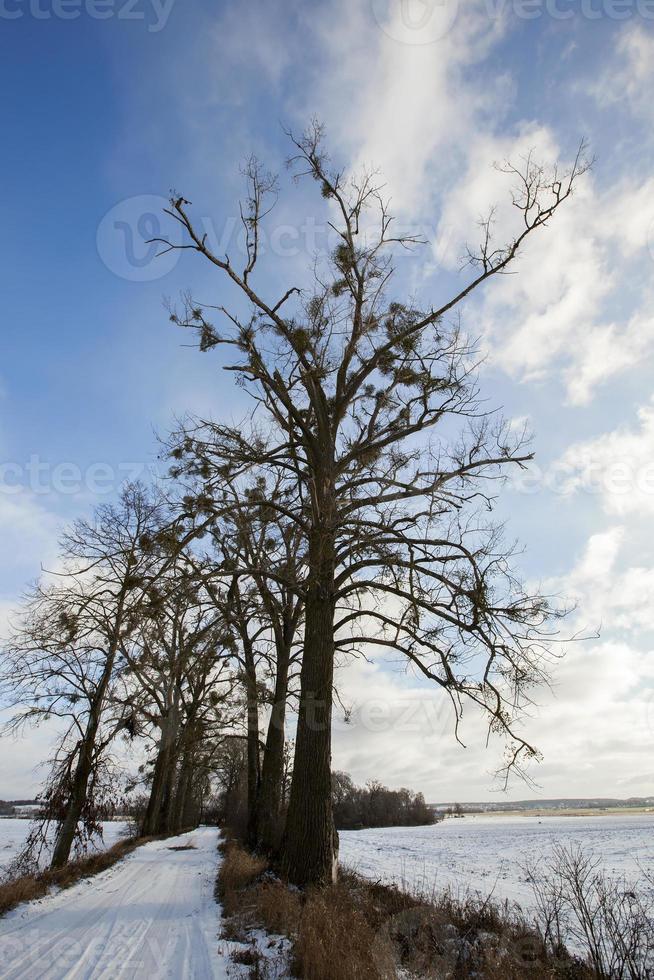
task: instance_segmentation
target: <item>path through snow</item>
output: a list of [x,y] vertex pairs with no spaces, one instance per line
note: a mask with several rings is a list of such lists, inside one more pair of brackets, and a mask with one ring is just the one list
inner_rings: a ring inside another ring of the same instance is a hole
[[[224,980],[229,976],[227,958],[219,954],[220,913],[213,896],[217,864],[218,830],[204,827],[185,835],[143,845],[110,869],[57,894],[19,907],[0,920],[0,974],[4,980],[174,980]],[[191,845],[193,849],[177,850],[172,849]]]

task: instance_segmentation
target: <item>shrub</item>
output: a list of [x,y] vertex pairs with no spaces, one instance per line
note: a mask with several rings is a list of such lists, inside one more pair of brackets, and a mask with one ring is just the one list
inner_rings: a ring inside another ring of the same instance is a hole
[[598,978],[627,978],[631,980],[649,980],[654,974],[654,922],[651,899],[644,898],[650,879],[636,885],[622,877],[605,874],[599,860],[583,852],[581,848],[567,848],[556,844],[552,859],[546,866],[528,865],[525,870],[533,888],[538,911],[538,923],[549,949],[557,955],[569,938],[582,953]]

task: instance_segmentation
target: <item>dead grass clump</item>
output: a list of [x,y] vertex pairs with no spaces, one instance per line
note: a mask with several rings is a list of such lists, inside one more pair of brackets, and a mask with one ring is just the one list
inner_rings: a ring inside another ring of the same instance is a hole
[[[133,851],[137,845],[135,840],[118,841],[109,849],[69,863],[58,869],[44,871],[38,874],[22,875],[0,883],[0,916],[23,902],[30,901],[44,897],[53,886],[64,889],[70,887],[80,880],[102,872]],[[142,839],[138,844],[146,842]]]
[[386,937],[377,932],[357,905],[347,884],[341,882],[326,889],[309,891],[305,900],[294,946],[294,967],[298,975],[307,980],[391,980],[396,977],[391,946]]
[[[252,979],[263,980],[274,974],[274,964],[261,952],[252,930],[264,928],[269,934],[290,940],[290,963],[294,975],[307,980],[395,980],[400,975],[428,980],[466,980],[590,980],[598,975],[563,949],[555,955],[541,933],[524,919],[517,908],[471,896],[460,899],[449,893],[431,897],[416,897],[399,888],[370,882],[344,870],[337,885],[302,892],[273,877],[264,859],[253,855],[233,840],[222,846],[224,856],[216,889],[224,909],[223,937],[243,943],[247,949],[235,953],[238,962],[249,967]],[[288,944],[279,956],[289,956]]]
[[217,886],[217,894],[223,905],[224,912],[227,917],[241,915],[254,909],[253,896],[248,892],[252,886],[268,867],[266,860],[250,853],[233,841],[229,841],[223,851],[223,855]]
[[346,888],[359,908],[363,911],[367,921],[377,930],[383,927],[389,919],[408,910],[428,905],[423,901],[394,885],[388,885],[369,881],[346,869],[341,869],[339,876],[339,886]]
[[302,912],[302,901],[299,893],[278,880],[261,881],[257,886],[254,891],[257,918],[268,931],[276,935],[284,936],[291,939],[297,934]]
[[485,980],[530,980],[535,977],[544,980],[587,980],[595,975],[585,965],[562,949],[557,956],[552,953],[538,929],[525,920],[519,908],[476,896],[455,897],[448,891],[429,904],[431,914],[424,927],[416,931],[416,940],[408,958],[411,969],[423,969],[425,977],[441,975],[428,972],[427,965],[439,963],[450,968],[454,977],[479,977]]
[[0,915],[2,915],[20,903],[33,900],[40,897],[44,894],[43,885],[37,877],[30,875],[26,875],[16,879],[0,884]]

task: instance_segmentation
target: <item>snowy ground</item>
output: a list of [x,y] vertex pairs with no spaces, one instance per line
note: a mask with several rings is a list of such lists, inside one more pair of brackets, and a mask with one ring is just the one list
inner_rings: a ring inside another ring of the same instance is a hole
[[448,819],[431,827],[382,829],[340,832],[340,861],[370,879],[400,883],[414,891],[441,890],[451,885],[455,893],[478,892],[485,897],[492,892],[497,899],[515,901],[528,911],[532,906],[532,892],[520,869],[526,859],[548,858],[556,841],[566,845],[579,845],[600,858],[608,871],[624,873],[629,877],[639,878],[639,866],[654,870],[654,814],[641,816],[608,816],[596,817],[468,816],[462,819]]
[[185,835],[144,845],[113,867],[66,890],[19,907],[0,920],[0,958],[2,980],[172,980],[223,980],[234,975],[225,954],[219,951],[220,911],[213,896],[216,873],[218,830],[204,827]]
[[[29,820],[9,818],[0,820],[0,876],[20,851],[28,835],[31,825]],[[110,847],[125,833],[126,823],[119,821],[103,823],[103,839],[98,838],[94,843],[97,850],[102,850]]]
[[[63,891],[21,906],[0,920],[0,974],[4,980],[174,980],[225,980],[246,975],[246,968],[230,962],[229,954],[238,945],[220,940],[220,909],[213,896],[218,859],[218,830],[204,827],[185,835],[144,845],[110,869]],[[473,891],[518,902],[528,912],[532,895],[519,867],[525,859],[547,858],[555,842],[581,846],[601,859],[607,870],[637,877],[640,867],[654,868],[654,815],[603,817],[469,817],[420,828],[394,828],[341,833],[341,861],[370,878],[399,882],[414,890],[440,890],[449,885],[457,892]],[[15,825],[21,821],[0,821],[4,851],[19,847],[27,831]],[[108,826],[105,844],[109,844],[122,829],[116,824]],[[271,944],[263,934],[258,944],[262,950]]]

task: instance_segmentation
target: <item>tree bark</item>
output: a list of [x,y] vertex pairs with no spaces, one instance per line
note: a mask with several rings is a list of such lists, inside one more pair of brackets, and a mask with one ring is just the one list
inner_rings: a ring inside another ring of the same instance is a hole
[[178,747],[175,742],[171,748],[166,769],[164,780],[164,786],[162,803],[157,833],[171,833],[173,830],[173,811],[177,778],[177,765],[179,754]]
[[87,792],[89,779],[92,771],[92,759],[93,747],[98,725],[89,723],[80,751],[80,755],[73,779],[73,783],[65,817],[58,829],[54,850],[50,865],[52,869],[61,868],[68,862],[78,824],[82,814]]
[[261,773],[260,774],[259,718],[256,670],[253,647],[248,638],[244,640],[244,649],[245,671],[247,703],[247,754],[248,798],[247,841],[252,845],[256,845],[259,794]]
[[328,512],[326,522],[312,532],[309,549],[310,580],[306,598],[304,647],[301,674],[301,687],[293,773],[286,827],[280,856],[282,869],[292,883],[301,886],[312,884],[325,884],[335,881],[337,872],[338,838],[333,821],[331,787],[331,733],[334,650],[334,564],[335,543]]
[[162,832],[163,809],[167,782],[169,775],[177,729],[177,720],[172,708],[167,717],[162,720],[162,730],[154,768],[152,785],[147,808],[141,830],[141,836],[151,836]]
[[171,807],[170,824],[169,828],[172,832],[179,833],[184,827],[183,818],[187,796],[191,782],[192,775],[191,752],[187,746],[182,753],[179,772]]
[[62,867],[68,862],[78,824],[83,811],[87,796],[89,781],[93,768],[93,755],[97,733],[99,728],[106,694],[111,679],[117,648],[117,640],[115,636],[110,645],[102,674],[92,701],[86,728],[80,749],[79,757],[73,778],[70,796],[65,817],[59,826],[50,867],[54,869]]
[[286,705],[288,694],[288,680],[290,657],[290,646],[286,637],[277,645],[277,666],[274,699],[268,727],[262,768],[260,789],[258,801],[257,844],[264,852],[273,853],[279,845],[282,832],[281,822],[282,786],[284,761]]

